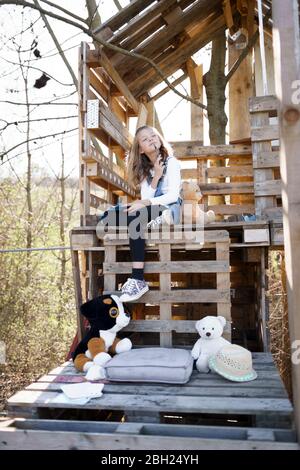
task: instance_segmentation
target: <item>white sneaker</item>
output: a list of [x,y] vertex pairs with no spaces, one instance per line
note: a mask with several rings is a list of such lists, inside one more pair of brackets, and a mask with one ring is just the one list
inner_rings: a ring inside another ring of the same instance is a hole
[[162,224],[172,225],[174,222],[171,210],[168,209],[163,211],[162,215],[152,220],[147,224],[147,228],[150,229],[157,228]]
[[149,290],[149,286],[148,285],[144,280],[140,280],[131,278],[128,278],[128,279],[121,289],[122,290],[122,294],[119,298],[121,302],[129,302],[137,300]]

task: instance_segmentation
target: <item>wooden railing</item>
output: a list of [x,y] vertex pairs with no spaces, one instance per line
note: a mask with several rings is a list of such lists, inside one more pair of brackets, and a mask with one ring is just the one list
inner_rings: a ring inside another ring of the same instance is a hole
[[[216,214],[225,218],[230,215],[250,214],[254,213],[254,198],[253,175],[251,147],[246,145],[230,145],[202,146],[198,141],[188,141],[186,142],[172,142],[174,153],[182,162],[182,176],[183,180],[191,180],[197,182],[204,196],[203,201],[206,210],[210,209],[214,210]],[[213,196],[223,196],[223,203],[215,205],[211,200]],[[186,161],[194,161],[194,168],[185,168]],[[213,162],[217,160],[221,166],[213,166]],[[215,182],[216,178],[224,180],[222,182]],[[235,181],[241,177],[244,181]]]

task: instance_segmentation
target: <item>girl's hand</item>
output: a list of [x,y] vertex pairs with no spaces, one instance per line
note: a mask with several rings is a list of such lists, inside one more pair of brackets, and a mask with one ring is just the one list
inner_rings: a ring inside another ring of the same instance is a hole
[[154,177],[157,177],[158,179],[162,176],[164,168],[163,161],[161,155],[158,155],[158,156],[154,164]]
[[137,200],[132,203],[128,205],[127,209],[124,209],[124,212],[128,212],[128,214],[131,214],[135,212],[140,209],[144,208],[146,206],[141,200]]

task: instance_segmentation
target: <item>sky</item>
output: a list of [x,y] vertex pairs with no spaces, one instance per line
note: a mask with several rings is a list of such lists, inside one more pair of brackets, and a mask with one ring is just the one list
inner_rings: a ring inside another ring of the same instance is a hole
[[[31,135],[30,149],[36,174],[46,173],[51,175],[58,174],[61,162],[62,135],[41,140],[40,137],[64,131],[63,149],[67,174],[78,177],[78,132],[74,130],[78,125],[77,108],[78,99],[70,74],[62,60],[38,12],[30,9],[8,5],[0,7],[0,39],[3,46],[0,52],[0,127],[4,128],[6,122],[18,124],[10,124],[0,138],[0,150],[7,150],[26,140],[26,107],[6,102],[25,103],[25,84],[18,64],[20,59],[25,66],[31,65],[28,71],[28,94],[30,103],[44,103],[55,98],[57,105],[31,106],[31,119],[37,120],[31,124]],[[171,91],[155,103],[166,140],[190,140],[190,104]],[[76,75],[78,67],[78,48],[81,41],[91,42],[90,38],[76,28],[58,20],[47,17]],[[13,173],[20,175],[26,171],[26,145],[21,145],[8,154],[9,161],[0,167],[0,177]],[[81,17],[86,17],[85,0],[65,0],[53,2]],[[103,23],[118,11],[112,0],[100,0],[99,11]],[[209,52],[202,51],[193,57],[197,63],[203,63],[205,73],[209,65]],[[51,77],[45,87],[38,89],[33,87],[36,79],[40,78],[43,71]],[[189,81],[186,80],[176,88],[184,94],[190,92]],[[30,50],[33,43],[39,51],[42,58],[36,58]],[[44,4],[45,9],[57,12],[63,17],[62,13]],[[119,0],[122,6],[128,4],[129,0]]]

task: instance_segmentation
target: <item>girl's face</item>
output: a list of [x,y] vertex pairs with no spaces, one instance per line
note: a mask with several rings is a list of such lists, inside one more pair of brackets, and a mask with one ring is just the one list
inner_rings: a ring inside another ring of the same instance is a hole
[[151,129],[145,128],[147,129],[144,129],[139,132],[137,137],[139,146],[140,153],[145,153],[146,155],[151,154],[157,149],[161,148],[161,142],[159,136]]

